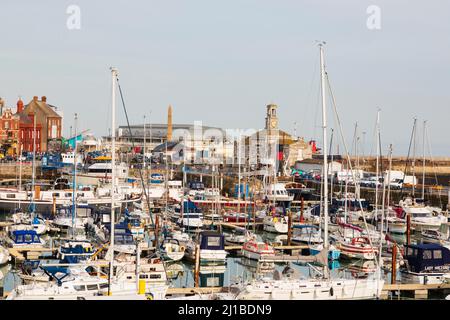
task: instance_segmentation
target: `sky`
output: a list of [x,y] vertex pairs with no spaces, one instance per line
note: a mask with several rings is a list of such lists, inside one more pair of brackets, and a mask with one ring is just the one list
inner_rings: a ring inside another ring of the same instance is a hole
[[[201,0],[131,1],[75,0],[67,1],[57,0],[24,1],[2,0],[0,4],[0,96],[13,108],[20,95],[27,104],[34,95],[47,97],[48,102],[64,111],[64,134],[68,136],[74,113],[78,114],[78,130],[88,130],[97,136],[107,135],[111,126],[111,91],[110,66],[117,66],[130,119],[133,124],[142,123],[144,114],[151,123],[166,123],[168,104],[173,105],[173,123],[193,123],[200,120],[206,125],[228,128],[263,128],[266,104],[277,103],[280,129],[311,139],[321,140],[321,127],[319,53],[316,40],[326,41],[325,52],[326,67],[349,149],[357,121],[361,148],[366,154],[374,153],[374,132],[377,109],[380,108],[380,128],[382,153],[386,153],[389,144],[393,144],[394,155],[407,155],[414,116],[418,119],[417,152],[421,154],[422,122],[427,119],[432,155],[450,156],[449,140],[450,106],[450,3],[446,0],[423,1],[391,0],[276,0],[233,0],[223,1]],[[373,4],[379,8],[379,29],[368,28],[368,21],[373,22],[373,11],[366,12]],[[72,4],[80,9],[79,28],[71,29],[66,25],[74,26],[73,12],[66,12]],[[329,126],[337,129],[332,109],[328,103]],[[123,111],[118,103],[118,124],[125,125]]]

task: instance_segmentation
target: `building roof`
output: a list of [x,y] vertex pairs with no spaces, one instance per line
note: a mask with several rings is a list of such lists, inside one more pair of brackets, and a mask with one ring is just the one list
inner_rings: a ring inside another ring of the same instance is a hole
[[46,101],[39,100],[35,99],[33,99],[26,105],[25,105],[23,110],[19,115],[25,114],[27,117],[30,112],[33,112],[36,108],[40,110],[48,117],[52,117],[61,118],[61,117],[54,109],[55,107],[46,103]]

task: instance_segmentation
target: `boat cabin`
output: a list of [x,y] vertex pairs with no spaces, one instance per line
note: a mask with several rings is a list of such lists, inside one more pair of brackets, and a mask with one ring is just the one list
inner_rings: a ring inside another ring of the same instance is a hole
[[417,245],[405,245],[405,257],[408,262],[408,267],[409,271],[418,273],[425,272],[446,272],[450,271],[450,249],[447,248],[438,244],[419,244]]

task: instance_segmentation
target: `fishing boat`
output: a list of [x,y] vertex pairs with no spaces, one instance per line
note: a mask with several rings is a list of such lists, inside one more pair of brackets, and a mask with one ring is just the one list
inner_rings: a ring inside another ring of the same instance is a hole
[[185,246],[181,245],[180,244],[178,240],[174,239],[165,239],[162,243],[161,245],[160,252],[165,261],[169,261],[176,262],[174,261],[179,261],[184,257],[185,251]]
[[269,215],[263,218],[263,229],[268,232],[285,234],[288,233],[288,225],[289,227],[288,221],[289,217],[287,216],[275,215],[273,216]]
[[375,259],[375,258],[378,253],[378,249],[371,245],[368,237],[356,237],[349,240],[343,240],[337,243],[336,247],[340,250],[341,254],[342,255],[348,258],[360,259],[371,260]]
[[275,250],[271,246],[266,243],[261,241],[258,241],[254,238],[244,243],[241,252],[242,256],[243,256],[250,259],[257,260],[257,261],[262,260],[266,257],[271,257],[275,256]]
[[445,282],[450,272],[450,249],[438,244],[432,243],[427,244],[405,245],[405,253],[404,257],[407,261],[406,268],[401,271],[401,276],[402,282],[407,283],[430,284],[439,284]]

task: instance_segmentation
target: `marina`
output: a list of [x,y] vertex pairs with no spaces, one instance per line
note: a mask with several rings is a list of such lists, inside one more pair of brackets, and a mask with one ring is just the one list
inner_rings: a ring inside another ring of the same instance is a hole
[[[361,18],[325,16],[320,3],[306,6],[317,15],[300,19],[298,3],[259,4],[268,10],[253,10],[244,5],[231,11],[224,5],[208,15],[194,2],[188,5],[144,4],[142,11],[130,4],[117,11],[116,3],[108,7],[108,21],[89,3],[67,7],[67,33],[54,34],[50,22],[58,19],[43,12],[33,37],[14,31],[10,34],[36,49],[35,39],[54,39],[31,56],[28,46],[5,50],[0,60],[7,62],[0,78],[0,214],[0,304],[13,300],[40,300],[145,301],[149,304],[182,302],[178,315],[209,316],[220,309],[195,309],[193,301],[232,301],[242,307],[228,310],[242,316],[265,316],[273,301],[450,300],[450,160],[446,133],[446,90],[445,55],[433,56],[429,44],[389,33],[399,27],[389,19],[379,37],[372,37],[378,31],[377,4],[366,9],[369,16],[363,33],[347,31],[336,39],[309,41],[322,35],[324,26],[338,32],[344,24]],[[13,25],[10,16],[22,15],[18,31],[34,18],[11,3],[4,25]],[[335,314],[354,310],[343,305],[343,309],[329,307]],[[17,42],[8,33],[4,44]],[[181,29],[192,30],[190,36],[181,36]],[[40,62],[32,67],[23,57]],[[342,10],[329,3],[332,13]],[[367,42],[365,49],[353,42]],[[446,53],[446,46],[434,50]],[[420,36],[422,29],[410,33]],[[41,91],[39,96],[29,90]]]

